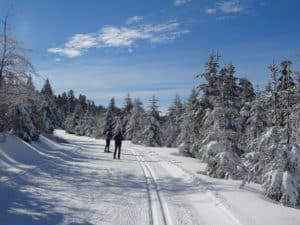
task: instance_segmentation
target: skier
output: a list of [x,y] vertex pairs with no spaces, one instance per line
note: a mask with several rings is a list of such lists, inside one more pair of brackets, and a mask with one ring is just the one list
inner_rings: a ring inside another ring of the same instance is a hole
[[123,138],[122,133],[120,130],[115,136],[114,138],[115,142],[115,148],[114,155],[114,159],[116,159],[116,156],[118,150],[118,159],[120,159],[121,150],[122,142]]
[[113,136],[113,133],[111,131],[107,131],[106,136],[106,143],[105,147],[104,152],[110,152],[110,142]]

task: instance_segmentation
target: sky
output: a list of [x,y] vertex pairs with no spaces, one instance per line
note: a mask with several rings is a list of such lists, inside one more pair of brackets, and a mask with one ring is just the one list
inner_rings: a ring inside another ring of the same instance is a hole
[[0,18],[9,13],[10,32],[27,48],[32,50],[30,57],[40,76],[35,78],[36,85],[39,89],[47,77],[50,81],[56,94],[73,89],[77,94],[82,93],[99,104],[107,105],[111,97],[115,97],[117,104],[121,106],[126,95],[130,93],[132,98],[140,97],[146,106],[152,95],[156,95],[160,101],[161,110],[165,111],[173,101],[175,94],[179,94],[183,99],[187,98],[192,88],[203,81],[195,76],[203,71],[205,63],[209,54],[214,51],[222,55],[221,64],[233,63],[237,68],[237,76],[246,77],[262,89],[269,78],[267,66],[271,63],[287,59],[294,61],[294,69],[299,68],[300,41],[299,14],[300,0],[150,0],[71,0],[0,0]]

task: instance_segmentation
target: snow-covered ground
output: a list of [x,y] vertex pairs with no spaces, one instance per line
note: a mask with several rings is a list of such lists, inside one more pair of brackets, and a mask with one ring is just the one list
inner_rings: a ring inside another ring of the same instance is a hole
[[121,160],[112,160],[112,153],[103,153],[104,141],[85,137],[79,137],[68,134],[61,130],[56,130],[55,135],[61,138],[43,137],[30,145],[11,135],[6,135],[6,143],[0,143],[0,225],[64,224],[81,225],[98,224],[177,225],[181,224],[202,225],[300,225],[300,210],[284,207],[265,198],[258,185],[247,185],[244,190],[239,189],[240,182],[212,179],[198,173],[206,167],[197,160],[179,156],[177,149],[143,147],[126,142],[124,143]]

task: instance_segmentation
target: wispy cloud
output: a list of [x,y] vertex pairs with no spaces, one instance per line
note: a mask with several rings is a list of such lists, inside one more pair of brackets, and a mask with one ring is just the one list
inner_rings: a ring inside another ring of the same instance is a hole
[[143,24],[136,28],[123,27],[119,28],[113,26],[109,26],[102,28],[99,34],[98,39],[99,43],[99,47],[128,47],[133,45],[136,41],[140,40],[144,40],[153,43],[165,43],[175,39],[188,32],[189,31],[180,29],[180,24],[174,20],[169,22],[160,24]]
[[221,12],[226,13],[236,13],[240,12],[244,10],[244,8],[241,4],[239,0],[233,0],[229,1],[225,1],[218,3],[218,8]]
[[129,25],[140,22],[142,19],[143,21],[143,17],[139,16],[134,16],[130,18],[126,21],[127,26],[128,25]]
[[73,58],[81,55],[81,53],[80,49],[70,48],[50,48],[49,47],[48,52],[58,54],[62,56],[69,57],[69,58]]
[[220,13],[226,14],[230,14],[239,13],[245,10],[245,7],[243,6],[239,0],[227,0],[225,1],[220,1],[216,4],[214,8],[210,8],[205,10],[206,14],[215,14],[219,12]]
[[217,9],[213,8],[208,8],[210,9],[206,9],[206,14],[215,14],[217,11]]
[[[103,27],[100,31],[95,33],[81,34],[76,34],[69,39],[62,48],[49,48],[47,52],[53,53],[72,58],[82,55],[82,52],[88,49],[98,47],[96,48],[107,47],[132,47],[137,41],[142,40],[151,43],[166,43],[175,39],[190,31],[185,29],[181,29],[180,24],[176,21],[169,21],[169,22],[158,24],[140,24],[137,26],[132,27],[128,25],[123,27],[107,26]],[[132,17],[130,22],[133,23]],[[136,18],[133,20],[138,21],[138,19]]]
[[97,46],[97,38],[92,34],[77,34],[72,37],[71,38],[65,45],[68,48],[75,48],[82,49],[89,48]]
[[175,0],[174,3],[175,6],[181,6],[186,4],[192,0]]

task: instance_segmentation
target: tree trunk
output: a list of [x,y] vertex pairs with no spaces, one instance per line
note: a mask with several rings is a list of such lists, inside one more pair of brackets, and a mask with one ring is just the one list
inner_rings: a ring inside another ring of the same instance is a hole
[[6,16],[3,23],[4,23],[3,26],[3,50],[1,58],[0,71],[0,89],[2,86],[3,74],[6,55],[7,49],[7,22],[8,16]]

